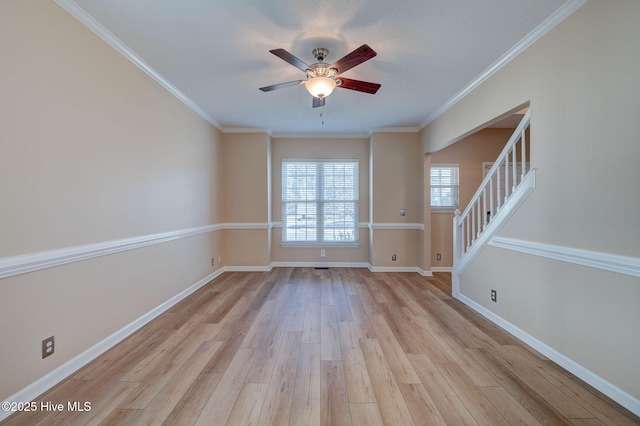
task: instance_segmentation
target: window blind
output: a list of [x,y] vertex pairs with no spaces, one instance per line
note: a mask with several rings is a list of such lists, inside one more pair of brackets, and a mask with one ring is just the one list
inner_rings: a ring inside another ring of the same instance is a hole
[[458,207],[459,202],[458,197],[459,182],[458,177],[458,166],[432,166],[430,174],[431,192],[431,207]]
[[300,161],[284,160],[282,164],[283,243],[321,243],[341,244],[356,243],[358,238],[358,162],[354,160],[326,160]]

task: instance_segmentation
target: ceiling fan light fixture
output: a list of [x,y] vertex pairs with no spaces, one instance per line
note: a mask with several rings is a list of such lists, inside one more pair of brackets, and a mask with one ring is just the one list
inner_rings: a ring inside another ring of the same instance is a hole
[[327,77],[317,76],[319,77],[313,77],[306,81],[305,85],[308,92],[313,96],[317,98],[324,98],[328,96],[332,93],[336,86],[336,82],[332,79]]

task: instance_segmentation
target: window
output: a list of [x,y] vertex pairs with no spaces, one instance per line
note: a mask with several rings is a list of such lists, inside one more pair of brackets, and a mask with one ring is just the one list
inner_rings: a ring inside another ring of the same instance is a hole
[[431,207],[438,209],[440,208],[444,209],[457,208],[459,203],[458,196],[459,181],[458,178],[458,165],[436,165],[431,167],[430,177],[431,187]]
[[358,239],[358,160],[334,160],[304,161],[282,160],[282,184],[283,244],[304,244],[357,245]]

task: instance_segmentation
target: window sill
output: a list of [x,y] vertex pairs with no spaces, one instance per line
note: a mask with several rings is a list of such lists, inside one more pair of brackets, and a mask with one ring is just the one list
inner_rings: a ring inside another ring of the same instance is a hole
[[459,207],[455,206],[456,207],[431,207],[431,213],[449,213],[454,214],[455,212]]
[[335,242],[281,242],[281,246],[286,248],[289,247],[293,248],[302,247],[309,248],[320,247],[324,248],[328,247],[341,248],[355,247],[359,247],[360,245],[358,241],[354,242],[339,243]]

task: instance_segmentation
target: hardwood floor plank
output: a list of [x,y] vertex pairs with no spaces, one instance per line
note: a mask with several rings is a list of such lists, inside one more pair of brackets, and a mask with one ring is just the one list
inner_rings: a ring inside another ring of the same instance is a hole
[[166,425],[173,425],[177,426],[188,425],[193,425],[197,420],[200,414],[222,378],[222,374],[200,374],[194,381],[188,391],[184,394],[182,398],[169,415],[164,423]]
[[490,348],[486,350],[501,363],[509,368],[518,379],[525,383],[536,393],[543,396],[547,403],[552,406],[565,418],[591,418],[595,416],[577,402],[572,399],[530,367],[524,363],[527,359],[513,353],[506,348],[500,351]]
[[289,423],[294,388],[296,380],[297,368],[301,342],[301,332],[286,332],[280,348],[268,387],[268,391],[260,414],[259,423],[264,424],[285,425]]
[[291,409],[290,425],[294,426],[299,425],[320,425],[321,413],[320,414],[321,398],[321,375],[320,344],[311,344],[303,342],[300,346],[300,351],[298,359],[298,365]]
[[337,321],[341,322],[348,321],[352,321],[352,317],[349,305],[347,301],[346,296],[344,292],[344,288],[341,286],[332,286],[332,292],[336,314]]
[[91,410],[87,416],[78,416],[67,424],[70,426],[95,426],[99,424],[111,414],[128,395],[140,385],[140,383],[134,382],[117,382],[103,393],[100,399],[92,403]]
[[320,298],[315,296],[311,297],[313,293],[311,290],[309,293],[309,297],[303,321],[302,339],[302,343],[315,343],[319,344],[321,336],[320,329],[321,320],[320,305]]
[[177,370],[175,374],[135,420],[134,424],[139,425],[144,425],[164,422],[203,369],[209,360],[222,344],[222,342],[204,341],[192,356]]
[[423,317],[416,317],[421,324],[426,328],[433,337],[437,339],[438,344],[444,349],[447,355],[454,363],[463,368],[477,386],[498,386],[496,380],[466,352],[464,347],[450,334],[444,326],[439,323],[442,319],[421,316]]
[[374,329],[369,320],[369,317],[359,296],[355,295],[348,295],[347,299],[352,315],[352,321],[357,331],[359,338],[374,338],[376,337]]
[[424,354],[410,354],[408,357],[420,378],[422,383],[432,399],[439,412],[447,424],[456,425],[476,425],[478,424],[466,407],[458,395],[444,378],[434,363]]
[[116,409],[99,424],[101,426],[125,426],[133,424],[133,422],[139,414],[141,410],[131,409]]
[[410,273],[373,273],[367,269],[343,268],[275,268],[267,272],[228,272],[204,286],[36,399],[36,403],[91,402],[92,411],[22,412],[3,420],[0,425],[34,425],[159,424],[170,425],[217,424],[276,424],[281,425],[360,424],[373,425],[434,424],[473,425],[483,424],[640,425],[639,418],[452,297],[450,275],[437,273],[432,278]]
[[465,406],[476,420],[480,424],[503,425],[509,425],[506,420],[484,396],[469,377],[462,371],[460,367],[454,364],[440,364],[436,366],[462,401]]
[[351,417],[353,425],[380,426],[384,425],[377,403],[350,403],[350,409]]
[[342,361],[321,361],[321,425],[352,425],[348,397],[344,373]]
[[321,320],[320,329],[321,360],[341,360],[342,357],[340,347],[335,309],[333,305],[320,305],[320,316]]
[[382,419],[385,424],[394,425],[414,425],[415,423],[403,397],[382,349],[377,339],[361,339],[360,344],[370,377]]
[[262,407],[268,391],[268,385],[263,383],[245,383],[242,388],[226,424],[231,426],[234,425],[257,425]]
[[515,373],[510,370],[508,366],[499,361],[484,349],[467,349],[478,363],[479,363],[494,377],[499,384],[504,389],[539,422],[543,424],[566,425],[571,424],[561,413],[548,403],[542,396],[537,393],[525,382],[520,379]]
[[382,315],[371,315],[370,319],[375,330],[378,340],[396,380],[399,383],[421,383],[419,379],[401,346],[398,342],[393,332]]
[[195,424],[204,426],[212,424],[214,420],[220,424],[224,424],[227,420],[231,412],[244,383],[248,370],[246,367],[252,363],[256,353],[256,349],[248,349],[240,348],[237,351],[231,363],[223,375],[201,412]]
[[338,324],[342,357],[345,375],[345,380],[349,398],[349,402],[376,402],[370,379],[360,345],[355,325],[350,322],[341,322]]
[[479,389],[483,394],[503,416],[510,425],[540,425],[541,423],[535,418],[510,395],[508,391],[501,387],[481,387]]
[[400,384],[398,385],[412,415],[416,425],[424,425],[428,426],[435,425],[446,425],[446,422],[438,410],[430,395],[426,390],[423,384]]

